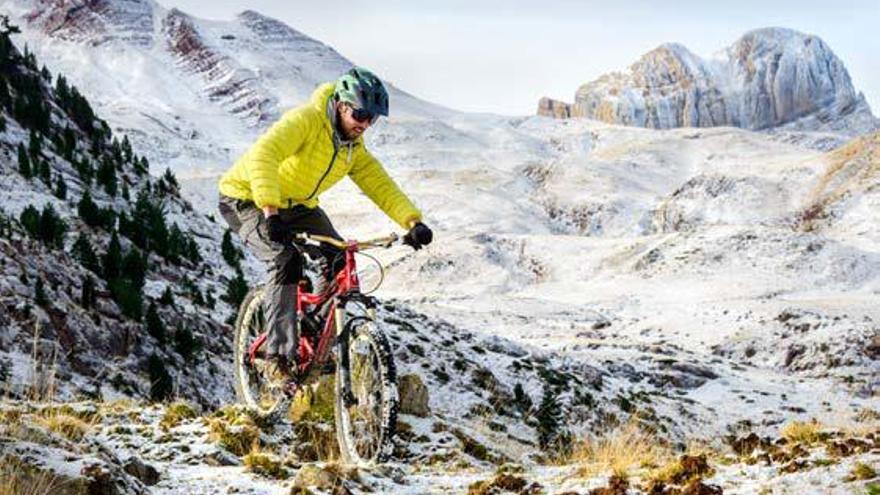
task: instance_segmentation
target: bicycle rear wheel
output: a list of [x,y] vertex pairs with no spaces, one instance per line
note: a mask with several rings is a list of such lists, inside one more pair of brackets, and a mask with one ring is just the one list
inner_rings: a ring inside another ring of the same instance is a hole
[[[373,321],[365,317],[355,317],[347,323],[347,337],[337,345],[336,390],[336,406],[335,410],[336,430],[342,460],[348,463],[358,464],[388,461],[393,448],[392,439],[395,432],[399,401],[394,361],[390,346],[386,337]],[[351,384],[346,392],[345,383]]]
[[234,366],[236,395],[239,401],[262,417],[267,417],[284,413],[290,400],[280,387],[274,386],[264,377],[259,368],[261,364],[268,364],[259,359],[251,364],[248,352],[251,344],[265,331],[265,321],[263,307],[265,293],[261,285],[250,290],[240,306],[235,325],[234,344]]

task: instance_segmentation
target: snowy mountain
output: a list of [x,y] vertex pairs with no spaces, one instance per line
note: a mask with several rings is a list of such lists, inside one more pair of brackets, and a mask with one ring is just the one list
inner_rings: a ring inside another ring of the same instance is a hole
[[[437,242],[420,252],[397,249],[375,253],[389,268],[377,296],[387,304],[379,314],[392,336],[400,371],[427,385],[427,415],[404,414],[409,430],[398,454],[404,462],[364,475],[363,484],[376,492],[451,493],[493,475],[497,464],[511,459],[554,492],[598,489],[606,478],[576,478],[570,466],[546,467],[535,418],[546,390],[560,409],[562,429],[579,438],[602,436],[631,421],[657,433],[656,442],[677,446],[700,441],[726,452],[725,438],[750,431],[762,439],[713,479],[728,493],[756,493],[766,486],[842,493],[858,485],[842,481],[853,463],[823,464],[817,452],[800,472],[780,471],[776,453],[768,453],[781,428],[794,420],[817,420],[831,428],[876,428],[880,342],[878,222],[878,137],[873,133],[840,146],[859,113],[845,113],[831,101],[765,133],[728,127],[656,130],[585,120],[455,113],[394,90],[391,116],[367,132],[367,144],[425,212]],[[174,210],[173,219],[194,227],[210,271],[201,279],[217,293],[235,273],[218,254],[223,227],[203,217],[214,212],[217,177],[281,110],[304,99],[317,83],[334,78],[351,63],[331,49],[278,22],[248,11],[227,22],[206,21],[144,1],[50,2],[7,0],[0,9],[13,15],[25,31],[18,36],[52,71],[68,74],[115,131],[131,135],[133,150],[148,157],[154,172],[172,167],[195,211]],[[210,438],[211,415],[168,429],[157,424],[170,407],[138,405],[125,413],[139,418],[128,433],[115,431],[109,411],[93,438],[117,452],[144,457],[164,470],[156,494],[248,489],[260,493],[290,493],[289,485],[242,471],[245,460]],[[700,90],[669,98],[682,107],[662,118],[703,118],[771,118],[753,106],[732,105],[725,91],[711,92],[718,68],[672,44],[645,63],[645,67],[667,65],[669,75],[685,71]],[[364,237],[395,229],[350,183],[322,195],[322,204],[344,236]],[[260,444],[281,457],[300,447],[289,430],[261,431]],[[753,96],[774,94],[785,112],[799,113],[794,90],[761,85],[754,79]],[[34,447],[34,458],[62,458],[67,453]],[[259,266],[248,258],[243,269],[251,282],[259,277]],[[841,89],[840,102],[849,94],[836,71],[826,73]],[[310,466],[299,450],[285,466]],[[159,297],[165,285],[150,282],[148,295]],[[876,454],[861,452],[863,462],[876,462]],[[367,270],[362,277],[368,286],[377,274]],[[222,320],[230,308],[218,301]],[[19,371],[30,362],[21,354]],[[229,357],[217,349],[217,363]]]
[[[577,91],[572,105],[545,99],[539,105],[539,114],[565,117],[570,116],[591,118],[610,123],[660,129],[691,127],[732,126],[750,129],[766,129],[801,121],[800,127],[815,131],[829,129],[828,122],[838,123],[834,130],[845,130],[851,136],[878,128],[863,95],[856,93],[844,64],[819,37],[781,28],[766,28],[748,32],[715,58],[703,59],[679,44],[666,43],[644,55],[625,71],[608,74],[583,85]],[[851,121],[851,129],[842,129],[842,120]]]

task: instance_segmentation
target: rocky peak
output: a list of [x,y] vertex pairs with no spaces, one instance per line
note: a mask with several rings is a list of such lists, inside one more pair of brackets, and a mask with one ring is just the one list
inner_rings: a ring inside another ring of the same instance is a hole
[[221,103],[231,112],[257,122],[266,117],[266,110],[271,104],[271,100],[261,88],[254,73],[250,70],[242,67],[233,59],[211,46],[200,33],[196,24],[190,16],[176,9],[171,9],[162,21],[162,33],[169,51],[185,71],[200,77],[206,85],[204,92],[210,99]]
[[94,45],[98,45],[113,41],[120,41],[146,47],[151,46],[153,41],[153,21],[154,5],[148,0],[37,0],[32,2],[33,7],[25,17],[29,24],[35,24],[48,36],[75,42],[84,42]]
[[301,42],[305,41],[314,43],[318,42],[293,29],[279,20],[265,16],[253,10],[246,10],[237,15],[237,19],[246,27],[256,34],[260,40],[265,43],[282,43]]
[[768,129],[821,113],[824,122],[849,116],[855,113],[870,113],[866,103],[856,93],[844,64],[822,40],[815,36],[783,28],[766,28],[748,32],[714,59],[702,59],[680,44],[667,43],[645,54],[625,71],[607,74],[577,89],[573,105],[542,99],[537,112],[542,115],[586,117],[611,123],[654,128],[733,126],[751,129]]
[[727,49],[728,58],[737,82],[743,87],[742,118],[746,127],[762,128],[783,124],[824,108],[846,109],[852,107],[858,98],[843,63],[823,41],[817,37],[782,28],[767,28],[749,32]]

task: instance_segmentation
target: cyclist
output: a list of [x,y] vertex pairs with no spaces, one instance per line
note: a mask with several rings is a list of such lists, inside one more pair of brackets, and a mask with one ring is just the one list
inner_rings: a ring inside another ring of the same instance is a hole
[[[292,243],[295,233],[319,234],[341,239],[325,213],[318,205],[318,196],[347,175],[385,214],[408,231],[403,241],[418,250],[432,241],[432,231],[422,221],[422,214],[399,188],[364,145],[363,134],[381,116],[387,116],[389,107],[388,95],[381,81],[367,69],[354,67],[335,81],[322,84],[314,91],[309,102],[286,112],[219,180],[219,209],[230,228],[240,236],[245,244],[268,268],[264,307],[268,335],[264,346],[265,371],[273,381],[288,379],[295,368],[298,337],[294,304],[296,285],[302,276],[302,255]],[[344,264],[338,248],[322,245],[320,254],[323,258],[321,279],[312,290],[318,293]]]

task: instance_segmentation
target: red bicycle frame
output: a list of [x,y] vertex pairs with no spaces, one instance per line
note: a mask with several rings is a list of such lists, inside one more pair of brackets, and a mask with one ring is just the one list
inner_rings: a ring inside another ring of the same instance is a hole
[[[353,241],[344,243],[345,266],[335,275],[335,282],[322,294],[307,293],[304,289],[306,281],[302,281],[298,284],[296,294],[296,303],[297,324],[300,328],[304,317],[306,304],[317,308],[329,299],[333,298],[327,311],[323,327],[317,343],[317,350],[313,347],[308,336],[299,331],[298,360],[298,372],[303,373],[316,362],[324,362],[335,336],[334,327],[336,310],[339,303],[340,297],[359,292],[360,288],[356,267],[355,254],[358,250],[359,244]],[[248,354],[251,363],[256,359],[256,354],[267,338],[267,332],[263,332],[249,347]]]

